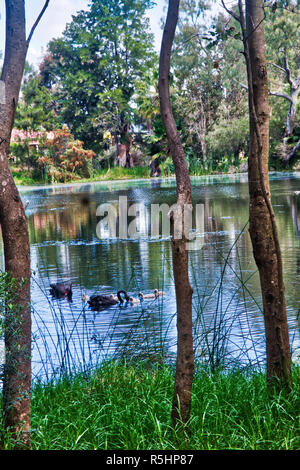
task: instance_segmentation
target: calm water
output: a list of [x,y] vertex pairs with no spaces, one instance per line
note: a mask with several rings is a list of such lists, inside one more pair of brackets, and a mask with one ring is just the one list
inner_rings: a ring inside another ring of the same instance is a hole
[[[21,188],[22,201],[29,201],[27,212],[29,225],[33,276],[32,287],[34,343],[33,348],[33,374],[49,376],[63,368],[86,367],[110,355],[132,355],[155,353],[173,354],[176,350],[176,309],[172,269],[171,246],[169,238],[151,240],[147,233],[150,204],[176,203],[175,181],[138,181],[30,188]],[[193,203],[204,204],[204,233],[199,234],[204,243],[202,250],[190,252],[190,269],[194,295],[195,350],[198,356],[216,364],[222,357],[229,365],[235,360],[256,363],[264,358],[264,331],[258,277],[253,259],[248,227],[248,188],[246,175],[193,178]],[[300,197],[293,192],[300,189],[300,174],[271,174],[272,201],[276,214],[283,254],[288,314],[294,357],[299,353],[299,329],[297,321],[300,299]],[[140,228],[146,231],[139,239],[111,239],[108,232],[104,233],[106,238],[98,238],[96,228],[100,218],[96,216],[97,207],[104,202],[116,205],[120,196],[127,196],[129,205],[144,202],[146,209]],[[92,312],[82,300],[82,293],[116,293],[118,289],[125,289],[136,298],[139,291],[150,292],[157,288],[163,289],[166,295],[157,302],[151,300],[122,309],[113,307],[104,312]],[[71,280],[73,284],[73,298],[71,303],[66,300],[53,300],[49,294],[49,284],[58,280]]]

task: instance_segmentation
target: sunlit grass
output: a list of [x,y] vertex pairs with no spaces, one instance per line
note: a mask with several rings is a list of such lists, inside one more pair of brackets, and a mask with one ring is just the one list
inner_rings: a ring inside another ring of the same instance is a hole
[[140,166],[129,168],[119,167],[118,166],[103,170],[99,170],[92,176],[91,180],[108,180],[125,179],[146,178],[150,178],[150,171],[149,167],[145,166],[142,167]]
[[[74,182],[79,183],[101,181],[130,179],[145,178],[150,178],[150,172],[149,167],[146,166],[142,167],[134,167],[130,168],[116,167],[100,170],[94,171],[92,175],[88,178],[79,178],[77,177],[72,180],[65,181],[65,183],[70,183]],[[16,184],[21,186],[22,185],[26,185],[45,184],[41,177],[36,179],[32,174],[32,173],[25,170],[21,170],[12,168],[12,173]],[[52,183],[49,180],[48,183]]]
[[209,373],[202,370],[197,373],[194,382],[190,434],[182,435],[173,431],[170,418],[173,389],[173,370],[164,366],[154,366],[147,369],[143,364],[129,365],[112,362],[106,364],[90,375],[78,375],[71,378],[62,379],[56,384],[36,385],[33,390],[32,403],[32,449],[134,449],[138,450],[165,449],[254,449],[299,449],[299,411],[300,367],[294,368],[293,373],[294,389],[290,395],[270,395],[266,389],[265,375],[259,372],[243,373],[238,371]]
[[[70,180],[64,181],[66,182],[44,181],[41,176],[34,175],[32,171],[28,171],[25,169],[16,168],[12,167],[12,173],[16,184],[22,186],[48,184],[71,183],[81,183],[101,181],[127,180],[132,179],[137,179],[150,178],[150,170],[149,166],[138,166],[130,168],[126,168],[117,166],[100,170],[94,170],[90,177],[86,178],[81,178],[77,176]],[[224,173],[224,174],[228,173],[227,169],[222,167],[215,169],[207,169],[199,166],[199,167],[190,169],[190,176],[200,176]],[[162,172],[161,177],[175,177],[175,175],[170,172],[166,175]]]

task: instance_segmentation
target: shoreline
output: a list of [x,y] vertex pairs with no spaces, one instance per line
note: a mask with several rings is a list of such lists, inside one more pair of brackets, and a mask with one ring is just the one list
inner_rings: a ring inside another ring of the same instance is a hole
[[[16,183],[17,188],[20,190],[34,190],[50,188],[69,187],[98,184],[102,185],[109,184],[132,183],[135,182],[137,183],[144,182],[148,183],[153,182],[165,183],[169,182],[176,182],[176,176],[169,176],[167,177],[145,177],[105,179],[102,178],[98,179],[86,179],[70,181],[65,183],[34,183],[28,184]],[[248,172],[242,172],[240,173],[210,173],[202,175],[190,175],[191,181],[197,179],[230,177],[228,178],[248,178]],[[279,171],[269,171],[270,176],[278,175],[300,175],[300,171]]]

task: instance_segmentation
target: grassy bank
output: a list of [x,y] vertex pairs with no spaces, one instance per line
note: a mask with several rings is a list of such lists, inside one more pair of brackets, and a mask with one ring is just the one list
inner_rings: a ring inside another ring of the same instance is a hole
[[249,374],[238,372],[208,374],[202,371],[197,374],[194,382],[191,424],[191,436],[182,437],[172,431],[170,417],[173,387],[173,373],[169,368],[156,366],[148,369],[143,365],[127,366],[123,364],[109,363],[90,376],[78,375],[70,379],[61,380],[58,384],[38,385],[34,387],[32,401],[32,449],[108,449],[113,450],[192,449],[299,449],[299,417],[300,367],[293,370],[294,390],[289,396],[271,397],[266,391],[264,374],[260,373]]
[[[101,181],[105,181],[124,180],[150,178],[150,169],[146,166],[139,166],[131,168],[117,167],[94,171],[92,175],[88,178],[79,178],[78,176],[64,181],[58,181],[44,180],[39,176],[34,176],[32,172],[24,169],[15,168],[11,168],[15,183],[19,186],[28,186],[65,183],[87,183]],[[229,171],[221,168],[217,170],[199,168],[198,170],[190,171],[190,176],[196,176],[223,175],[235,173],[233,171]],[[162,174],[161,177],[175,177],[175,175],[170,172],[166,175]],[[290,169],[284,170],[276,170],[277,171],[288,172]]]
[[[117,167],[95,171],[89,178],[84,178],[74,177],[73,179],[64,181],[63,183],[81,183],[101,181],[107,181],[120,180],[135,179],[150,178],[150,169],[146,166],[138,167],[129,168]],[[15,182],[19,186],[21,186],[62,183],[58,181],[43,180],[41,177],[33,177],[32,172],[22,169],[12,168],[12,172]],[[225,173],[226,174],[229,172],[216,171],[201,169],[201,171],[192,171],[190,176],[200,176]],[[174,177],[175,175],[171,173],[168,173],[167,177]],[[163,173],[161,177],[166,177]]]
[[[64,183],[80,183],[100,181],[117,180],[135,179],[146,178],[150,178],[150,172],[148,167],[137,167],[129,168],[117,167],[113,168],[95,171],[91,177],[87,178],[82,178],[74,177],[74,179],[64,181]],[[32,185],[60,183],[55,181],[46,181],[41,178],[37,177],[33,177],[32,172],[28,172],[27,170],[21,170],[12,168],[12,173],[16,184],[20,186],[25,185]]]

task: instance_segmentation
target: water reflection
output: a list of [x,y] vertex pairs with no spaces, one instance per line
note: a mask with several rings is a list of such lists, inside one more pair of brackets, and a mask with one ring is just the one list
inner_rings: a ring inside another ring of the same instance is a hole
[[[152,239],[148,235],[150,205],[166,203],[171,206],[176,200],[175,179],[163,180],[87,184],[21,189],[22,200],[30,200],[27,211],[29,227],[33,276],[32,292],[35,339],[33,354],[34,372],[51,375],[53,371],[73,365],[94,363],[109,354],[134,355],[136,351],[142,352],[163,350],[165,354],[173,354],[176,349],[176,311],[170,239]],[[223,357],[258,363],[264,356],[264,331],[258,275],[252,256],[252,249],[247,225],[248,215],[248,188],[246,175],[193,178],[193,204],[204,204],[204,245],[201,250],[190,252],[190,272],[194,293],[195,348],[198,356],[217,363]],[[299,331],[295,330],[299,301],[298,292],[300,285],[300,197],[293,194],[300,186],[300,177],[296,174],[283,175],[273,174],[271,183],[272,199],[277,219],[283,255],[288,314],[294,349],[299,345]],[[116,204],[120,196],[127,196],[129,204],[143,203],[146,209],[141,228],[144,236],[139,239],[112,239],[106,231],[106,238],[99,239],[95,230],[100,219],[96,216],[97,207],[104,203]],[[96,292],[111,293],[123,288],[136,297],[139,291],[148,292],[156,288],[164,289],[166,296],[158,302],[148,302],[123,309],[111,308],[104,312],[92,313],[82,301],[82,292],[91,295]],[[73,302],[53,301],[48,294],[49,284],[58,280],[71,280],[73,284]]]

